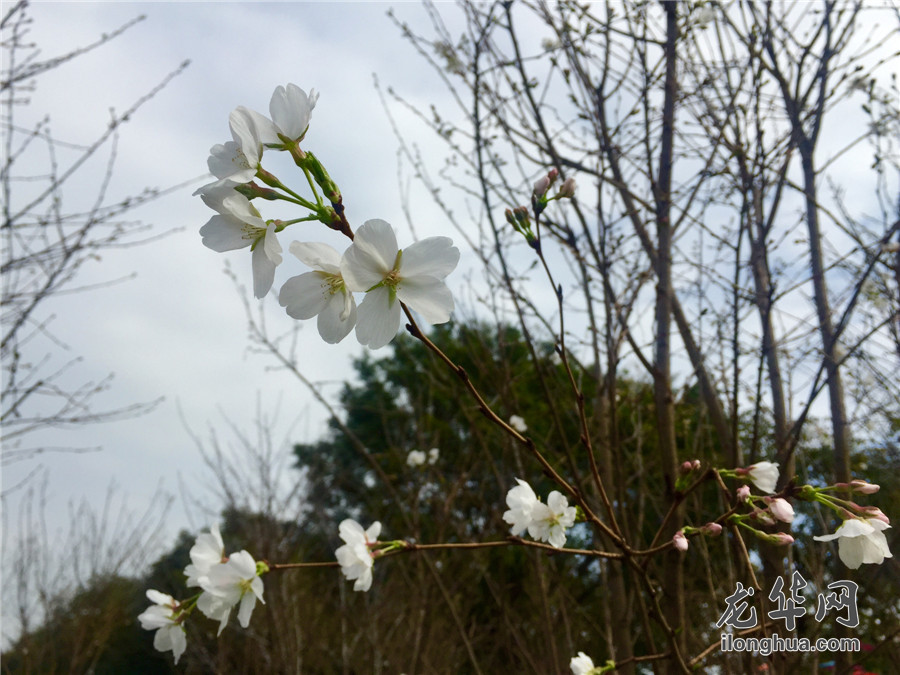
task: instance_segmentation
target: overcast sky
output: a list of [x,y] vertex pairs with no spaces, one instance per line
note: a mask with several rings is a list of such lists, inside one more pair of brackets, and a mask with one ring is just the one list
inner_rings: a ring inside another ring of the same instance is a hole
[[[99,507],[111,480],[118,484],[134,511],[142,510],[158,487],[177,494],[180,481],[214,508],[220,506],[204,486],[210,479],[178,410],[202,439],[214,425],[227,443],[226,419],[250,433],[258,405],[270,415],[279,406],[276,441],[313,441],[323,430],[326,414],[293,378],[267,371],[274,360],[248,352],[246,321],[240,297],[222,269],[226,259],[243,283],[251,285],[249,252],[218,254],[202,246],[198,230],[214,214],[191,192],[203,183],[210,146],[230,140],[227,115],[240,104],[267,114],[273,88],[290,82],[321,93],[305,143],[321,159],[343,191],[349,219],[356,228],[368,218],[383,218],[397,226],[401,247],[412,240],[398,188],[395,139],[373,83],[373,75],[421,108],[446,99],[441,83],[387,17],[388,4],[379,2],[335,3],[64,3],[34,2],[31,37],[47,58],[89,43],[142,13],[148,17],[116,40],[39,78],[29,106],[16,111],[22,127],[49,113],[55,138],[86,145],[102,133],[112,108],[122,112],[188,58],[192,64],[123,126],[109,202],[148,187],[162,188],[195,178],[195,183],[130,214],[170,235],[135,248],[109,251],[79,277],[79,286],[134,275],[130,280],[46,303],[44,310],[55,315],[52,329],[70,349],[59,361],[80,355],[84,360],[71,370],[72,381],[98,380],[116,374],[109,394],[97,400],[97,409],[166,397],[152,413],[134,419],[49,433],[28,442],[69,447],[103,446],[101,452],[47,455],[8,467],[3,473],[4,489],[16,485],[39,464],[49,470],[48,520],[52,530],[66,526],[69,503],[86,498]],[[324,345],[310,321],[303,334],[304,373],[333,396],[351,372],[351,358],[363,351],[351,334],[340,346]],[[106,156],[103,152],[68,188],[64,211],[74,211],[93,200]],[[205,528],[209,516],[197,513],[192,521],[177,500],[167,521],[170,541],[181,527]],[[416,235],[446,233],[447,225],[423,202],[416,210]],[[420,3],[395,3],[398,16],[423,28],[428,22]],[[273,334],[287,329],[290,322],[270,296],[265,316]],[[286,257],[274,284],[307,270],[286,251],[293,236],[282,241]],[[423,129],[416,139],[427,153],[439,147]],[[309,240],[339,241],[319,224]],[[16,501],[7,504],[7,518],[14,518]],[[289,173],[284,176],[295,186],[303,184]]]

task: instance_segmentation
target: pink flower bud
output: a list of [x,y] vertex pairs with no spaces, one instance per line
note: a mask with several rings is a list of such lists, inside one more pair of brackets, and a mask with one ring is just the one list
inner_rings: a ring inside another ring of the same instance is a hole
[[741,485],[738,489],[736,495],[739,502],[745,502],[749,500],[750,496],[750,489],[748,485]]
[[551,182],[549,177],[545,175],[539,179],[534,183],[534,195],[537,197],[542,197],[546,193],[550,186]]
[[711,522],[706,524],[701,528],[704,533],[708,536],[716,536],[720,535],[723,529],[722,525],[718,523]]
[[889,518],[877,507],[871,506],[866,507],[858,507],[859,511],[865,514],[865,517],[879,520],[890,526]]
[[779,520],[786,523],[791,523],[794,518],[794,510],[791,504],[786,500],[782,498],[770,499],[768,506],[769,510],[774,517]]
[[675,548],[680,551],[688,551],[689,543],[682,530],[677,531],[672,540]]
[[699,459],[695,459],[692,463],[692,468],[695,470],[699,470],[701,467],[701,463]]
[[880,486],[876,484],[872,484],[862,480],[855,479],[855,480],[850,481],[849,485],[853,492],[864,494],[874,494],[878,492],[880,488]]
[[778,532],[770,536],[770,541],[777,545],[788,545],[792,544],[795,540],[792,536],[785,533]]
[[694,467],[691,461],[685,461],[681,466],[681,474],[686,475],[692,472]]

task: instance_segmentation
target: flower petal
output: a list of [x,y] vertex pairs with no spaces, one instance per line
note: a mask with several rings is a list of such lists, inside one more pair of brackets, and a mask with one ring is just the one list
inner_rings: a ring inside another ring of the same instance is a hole
[[217,252],[236,250],[248,246],[253,242],[246,235],[243,223],[231,216],[216,215],[200,228],[203,245]]
[[286,308],[287,314],[293,318],[301,320],[309,319],[321,313],[328,305],[332,297],[330,284],[328,284],[326,276],[321,272],[308,272],[287,280],[279,292],[279,304]]
[[210,155],[207,161],[209,170],[218,180],[228,179],[237,183],[246,183],[252,180],[256,173],[256,168],[250,166],[238,143],[230,141],[226,143],[214,145],[210,150]]
[[365,543],[366,539],[366,535],[365,531],[357,521],[350,519],[346,519],[339,524],[339,535],[342,540],[351,545],[360,542]]
[[460,252],[453,244],[452,240],[447,237],[430,237],[413,244],[403,250],[401,271],[401,275],[405,278],[426,275],[443,279],[455,269],[460,257]]
[[304,263],[310,267],[333,274],[340,274],[341,255],[332,247],[324,243],[310,242],[299,242],[295,241],[290,244],[289,249],[291,253]]
[[389,343],[396,335],[401,323],[401,312],[400,303],[396,301],[391,302],[389,289],[381,287],[367,293],[358,310],[356,328],[356,334],[358,341],[372,349],[378,349]]
[[263,242],[265,253],[269,260],[277,266],[282,263],[282,247],[275,232],[276,225],[272,221],[266,228]]
[[420,313],[427,323],[434,324],[441,324],[449,320],[450,314],[454,308],[454,302],[452,294],[446,284],[435,277],[425,276],[420,276],[410,279],[403,278],[397,288],[397,297],[412,309]]
[[357,310],[355,301],[350,293],[338,292],[330,295],[326,306],[318,313],[317,326],[318,331],[323,340],[329,344],[336,344],[343,340],[355,326],[357,318]]
[[252,167],[255,173],[261,159],[262,149],[257,122],[261,115],[242,106],[238,106],[229,116],[229,124],[234,140],[240,147],[250,167]]
[[254,296],[257,298],[263,298],[270,290],[274,280],[276,265],[269,257],[266,253],[265,247],[261,241],[252,252],[252,265],[254,285]]
[[238,612],[238,619],[241,626],[247,629],[257,599],[256,595],[252,593],[245,593],[241,599],[240,606]]
[[371,543],[376,541],[381,532],[382,526],[380,521],[376,521],[370,525],[370,526],[365,532],[365,536],[367,541]]

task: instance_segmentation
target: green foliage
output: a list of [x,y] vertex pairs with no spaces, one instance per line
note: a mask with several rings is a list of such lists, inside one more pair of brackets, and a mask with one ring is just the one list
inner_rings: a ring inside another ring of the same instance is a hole
[[123,673],[145,674],[175,672],[171,667],[171,658],[152,649],[153,635],[140,629],[136,616],[147,607],[144,581],[116,576],[94,580],[86,587],[75,592],[71,597],[55,599],[53,607],[40,628],[23,636],[2,656],[3,673],[17,674],[94,673],[98,675],[117,675]]

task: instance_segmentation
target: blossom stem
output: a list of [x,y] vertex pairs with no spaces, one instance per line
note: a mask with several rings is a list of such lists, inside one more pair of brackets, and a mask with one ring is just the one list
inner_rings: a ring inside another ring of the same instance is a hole
[[574,498],[584,511],[585,518],[612,540],[627,553],[632,551],[620,534],[612,529],[593,512],[580,492],[573,487],[558,473],[537,448],[532,440],[524,436],[497,415],[484,399],[471,381],[464,368],[456,364],[422,332],[407,306],[401,302],[401,307],[409,321],[407,328],[411,335],[422,342],[452,370],[457,374],[466,388],[479,404],[479,409],[490,421],[499,426],[531,452],[554,481]]
[[325,206],[316,188],[315,183],[307,167],[303,163],[300,166],[306,178],[312,192],[316,200],[317,206],[321,209]]

